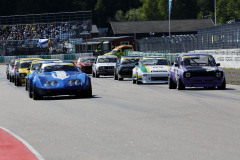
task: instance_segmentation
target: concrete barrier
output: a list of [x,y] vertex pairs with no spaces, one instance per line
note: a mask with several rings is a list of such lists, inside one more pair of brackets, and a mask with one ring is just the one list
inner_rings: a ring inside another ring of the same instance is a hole
[[92,56],[93,56],[93,53],[78,53],[74,54],[65,54],[49,55],[27,55],[11,56],[0,56],[0,63],[10,63],[8,62],[12,59],[23,58],[37,58],[50,59],[54,59],[67,60],[76,61],[79,57]]

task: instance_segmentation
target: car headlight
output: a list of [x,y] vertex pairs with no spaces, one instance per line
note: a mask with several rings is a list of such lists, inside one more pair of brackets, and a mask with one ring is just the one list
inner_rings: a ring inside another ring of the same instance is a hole
[[80,79],[78,80],[69,80],[68,82],[69,86],[80,86],[82,83]]
[[216,72],[216,77],[218,78],[222,77],[222,73],[220,72]]
[[190,78],[191,77],[191,73],[189,72],[185,72],[185,76],[186,78]]
[[59,85],[60,84],[56,81],[46,81],[45,83],[45,87],[58,87]]
[[80,86],[81,84],[81,80],[75,80],[75,84],[74,82],[75,86]]

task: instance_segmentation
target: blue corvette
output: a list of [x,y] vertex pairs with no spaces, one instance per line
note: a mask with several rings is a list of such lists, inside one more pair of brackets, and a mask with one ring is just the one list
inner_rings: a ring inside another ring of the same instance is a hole
[[35,71],[35,75],[32,81],[30,81],[30,87],[29,96],[33,98],[35,100],[42,99],[44,95],[45,96],[67,95],[75,95],[78,97],[82,96],[87,98],[91,98],[92,97],[92,93],[91,80],[89,76],[82,72],[78,70],[74,64],[69,62],[45,62],[43,63],[42,63],[41,67]]

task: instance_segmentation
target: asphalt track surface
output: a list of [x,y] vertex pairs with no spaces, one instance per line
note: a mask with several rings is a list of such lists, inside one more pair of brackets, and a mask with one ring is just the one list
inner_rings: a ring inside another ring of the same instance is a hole
[[23,87],[16,87],[5,78],[5,66],[0,66],[0,126],[10,130],[26,141],[38,151],[44,159],[49,160],[240,160],[240,86],[227,85],[227,90],[210,90],[189,88],[183,91],[173,90],[169,90],[167,85],[134,85],[130,80],[124,81],[114,81],[112,77],[108,77],[92,78],[93,97],[89,99],[77,99],[68,96],[60,97],[53,97],[38,101],[34,101],[28,97],[27,93]]

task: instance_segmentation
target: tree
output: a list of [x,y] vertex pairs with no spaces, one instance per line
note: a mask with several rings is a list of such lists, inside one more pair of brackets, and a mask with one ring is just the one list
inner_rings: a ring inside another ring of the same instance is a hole
[[143,3],[142,12],[143,10],[143,16],[144,20],[159,20],[161,16],[160,13],[158,6],[158,1],[160,0],[145,0]]
[[240,5],[240,0],[219,0],[217,3],[217,23],[220,24],[224,24],[228,22],[228,21],[232,19],[236,19],[240,18],[240,13],[239,9]]

